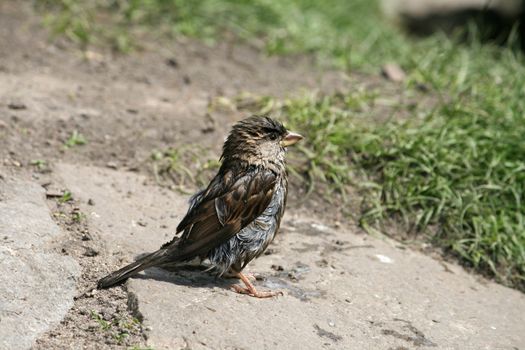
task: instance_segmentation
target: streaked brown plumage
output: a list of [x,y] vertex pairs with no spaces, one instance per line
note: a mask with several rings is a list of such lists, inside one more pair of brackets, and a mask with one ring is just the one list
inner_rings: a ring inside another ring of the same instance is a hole
[[221,167],[206,189],[197,193],[191,198],[188,212],[177,228],[177,233],[182,233],[156,251],[121,269],[101,279],[98,284],[98,288],[107,288],[149,267],[169,265],[186,262],[198,258],[202,261],[208,261],[211,265],[221,275],[225,273],[239,277],[246,284],[246,288],[234,286],[236,291],[258,297],[274,296],[275,292],[258,292],[245,276],[241,272],[250,261],[262,254],[277,232],[285,207],[287,192],[287,179],[285,167],[285,149],[303,138],[299,135],[287,131],[282,124],[268,117],[252,116],[234,125],[223,147]]

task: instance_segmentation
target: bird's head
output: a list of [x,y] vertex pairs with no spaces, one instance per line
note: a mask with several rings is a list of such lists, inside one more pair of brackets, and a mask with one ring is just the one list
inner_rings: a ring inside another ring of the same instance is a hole
[[281,123],[266,116],[251,116],[235,124],[223,146],[223,152],[221,158],[225,160],[242,160],[251,164],[264,166],[270,163],[284,164],[284,158],[286,147],[293,145],[304,137],[296,133],[288,131]]

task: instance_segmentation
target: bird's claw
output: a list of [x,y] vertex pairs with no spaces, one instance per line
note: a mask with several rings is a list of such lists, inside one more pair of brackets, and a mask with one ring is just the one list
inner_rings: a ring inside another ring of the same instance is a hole
[[260,298],[268,298],[278,296],[282,296],[285,294],[281,291],[267,291],[261,292],[254,289],[252,291],[251,289],[242,287],[238,285],[232,285],[232,290],[240,294],[244,294],[249,295],[253,297]]

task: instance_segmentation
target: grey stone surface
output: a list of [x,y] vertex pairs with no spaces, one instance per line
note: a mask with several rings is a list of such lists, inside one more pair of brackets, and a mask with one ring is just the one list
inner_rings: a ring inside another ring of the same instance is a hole
[[[145,185],[146,178],[133,173],[112,171],[104,168],[80,166],[67,164],[58,164],[55,169],[75,199],[79,199],[82,204],[81,209],[87,216],[93,228],[107,243],[107,255],[125,253],[124,262],[132,262],[136,254],[159,249],[159,242],[170,239],[175,231],[176,227],[187,207],[187,201],[185,197],[176,195],[170,190],[161,188],[155,184]],[[87,204],[90,198],[95,205]]]
[[37,337],[60,321],[72,305],[75,292],[75,279],[79,274],[79,268],[74,259],[52,251],[54,240],[60,239],[62,233],[59,228],[52,220],[45,200],[43,188],[37,184],[25,181],[0,180],[0,349],[28,349]]
[[[126,283],[138,310],[143,317],[150,345],[157,349],[405,349],[424,348],[449,349],[521,349],[525,347],[525,295],[469,274],[459,266],[435,260],[420,253],[401,247],[395,242],[356,234],[350,229],[336,229],[323,222],[290,210],[285,216],[281,233],[270,247],[271,254],[263,256],[248,266],[249,271],[263,276],[265,280],[256,282],[259,288],[282,289],[286,294],[282,297],[260,300],[230,292],[229,284],[238,282],[219,280],[198,272],[169,272],[158,269],[152,269]],[[135,255],[155,249],[170,238],[178,221],[185,211],[187,197],[144,184],[144,178],[134,174],[90,167],[79,167],[63,164],[57,170],[74,195],[85,203],[91,198],[96,205],[82,207],[90,211],[89,220],[93,229],[99,230],[114,254],[121,254],[128,263]]]

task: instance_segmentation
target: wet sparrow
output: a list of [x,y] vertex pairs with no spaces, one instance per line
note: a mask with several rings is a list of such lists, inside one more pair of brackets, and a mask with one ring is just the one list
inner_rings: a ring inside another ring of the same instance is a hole
[[101,279],[98,283],[98,288],[107,288],[130,277],[149,267],[170,265],[187,262],[196,258],[207,262],[221,275],[225,274],[239,277],[247,287],[232,286],[237,292],[257,297],[271,297],[279,292],[259,292],[242,272],[249,262],[263,253],[277,232],[285,209],[287,194],[287,176],[285,168],[285,159],[286,147],[290,146],[302,139],[301,135],[286,130],[281,123],[265,116],[252,116],[235,124],[223,146],[220,169],[207,188],[197,193],[191,198],[188,212],[177,228],[177,233],[182,233],[156,251],[139,259],[135,262]]

